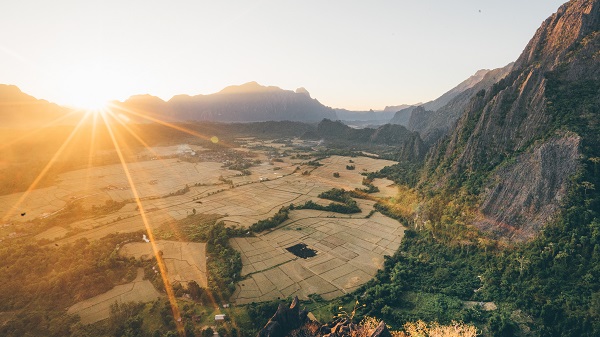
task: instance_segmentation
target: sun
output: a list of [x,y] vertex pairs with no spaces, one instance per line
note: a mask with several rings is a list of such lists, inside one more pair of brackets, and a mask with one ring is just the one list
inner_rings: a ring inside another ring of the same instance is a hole
[[70,105],[75,108],[81,110],[93,112],[98,112],[105,111],[108,107],[110,99],[104,97],[100,95],[96,95],[95,93],[87,92],[79,92],[72,95],[70,99]]
[[63,70],[63,75],[59,84],[58,95],[57,99],[61,102],[65,102],[69,106],[80,110],[91,111],[98,111],[105,110],[109,102],[117,99],[122,96],[119,92],[122,82],[111,70],[110,64],[105,64],[97,60],[90,60],[84,60],[79,63],[73,64]]
[[100,100],[96,101],[92,100],[93,101],[86,101],[79,104],[77,104],[77,107],[84,110],[95,112],[97,111],[100,112],[107,110],[109,102],[109,100]]

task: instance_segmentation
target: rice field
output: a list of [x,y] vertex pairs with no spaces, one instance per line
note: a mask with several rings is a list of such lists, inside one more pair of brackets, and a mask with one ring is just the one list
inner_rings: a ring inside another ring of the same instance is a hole
[[[202,287],[206,287],[207,283],[206,256],[206,244],[204,243],[155,240],[156,249],[163,253],[162,258],[165,264],[169,281],[172,283],[178,282],[184,285],[191,281],[195,281]],[[151,243],[141,242],[127,243],[120,249],[119,253],[124,256],[132,256],[138,259],[151,259],[154,255]]]
[[67,311],[70,314],[80,315],[82,324],[91,324],[109,318],[110,312],[110,306],[116,302],[122,303],[129,302],[150,302],[158,299],[161,295],[154,287],[149,280],[143,280],[143,270],[139,269],[136,279],[132,282],[123,285],[119,285],[107,292],[77,303],[69,308]]
[[[355,189],[364,187],[361,173],[376,171],[395,162],[364,157],[332,156],[319,161],[322,166],[308,166],[299,159],[284,158],[282,162],[267,162],[265,154],[259,154],[263,164],[251,167],[249,176],[223,168],[220,162],[191,163],[174,159],[141,161],[127,164],[134,185],[138,191],[143,217],[137,203],[133,202],[133,191],[120,164],[67,172],[61,175],[55,186],[33,190],[17,210],[28,213],[25,220],[17,212],[8,220],[15,223],[36,217],[43,217],[58,212],[71,202],[83,202],[86,207],[101,206],[109,200],[127,203],[117,211],[67,223],[57,224],[36,235],[34,239],[49,239],[52,247],[81,239],[96,240],[110,234],[158,229],[167,224],[194,214],[213,214],[230,226],[247,227],[260,220],[271,217],[283,206],[302,204],[309,200],[325,205],[331,201],[317,198],[320,193],[333,188]],[[242,254],[244,280],[239,283],[233,297],[234,303],[241,304],[293,296],[304,298],[311,294],[319,294],[327,300],[352,291],[372,278],[383,263],[385,255],[392,255],[400,245],[404,230],[399,222],[377,213],[366,219],[375,202],[366,200],[356,200],[363,213],[349,215],[310,210],[295,210],[290,213],[290,219],[278,228],[253,237],[231,239],[231,245]],[[207,285],[205,244],[171,241],[157,241],[158,250],[162,250],[170,281],[184,283],[194,280],[201,286]],[[144,301],[156,298],[158,294],[150,284],[137,279],[133,283],[116,287],[107,293],[77,304],[68,310],[82,316],[82,322],[93,322],[107,317],[109,305],[115,301],[140,300]],[[152,257],[151,244],[141,242],[121,247],[120,254],[142,258]],[[375,179],[373,184],[381,189],[375,196],[384,197],[394,196],[397,190],[389,180]],[[304,259],[285,249],[297,244],[302,244],[317,252],[315,256]],[[0,197],[0,210],[3,214],[24,195],[20,193]],[[166,148],[159,151],[202,151],[200,148]],[[350,165],[354,166],[353,171],[346,168]]]
[[[292,211],[292,217],[279,229],[256,237],[231,239],[232,246],[241,252],[243,265],[242,274],[245,279],[238,283],[238,288],[233,297],[237,305],[294,296],[305,299],[311,294],[318,294],[328,300],[352,291],[372,278],[383,265],[384,255],[392,255],[399,247],[404,231],[399,222],[377,213],[369,218],[341,218],[331,213],[306,210]],[[317,251],[316,256],[304,259],[293,254],[285,249],[300,242]]]

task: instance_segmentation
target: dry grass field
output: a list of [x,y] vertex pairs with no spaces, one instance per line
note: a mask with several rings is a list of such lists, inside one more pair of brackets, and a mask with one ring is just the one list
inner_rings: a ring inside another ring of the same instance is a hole
[[[168,278],[171,283],[178,282],[184,285],[193,280],[203,287],[207,286],[206,255],[206,243],[185,242],[158,240],[156,242],[157,249],[163,252],[162,257],[167,268]],[[132,256],[138,259],[151,259],[154,255],[151,244],[144,242],[137,242],[124,245],[120,250],[120,254],[124,256]]]
[[129,302],[148,302],[153,301],[161,296],[148,279],[143,281],[143,270],[139,268],[137,277],[133,282],[126,284],[117,286],[105,293],[85,300],[77,303],[69,308],[67,312],[70,314],[75,314],[81,316],[81,323],[86,324],[94,323],[108,318],[110,313],[110,306],[116,302],[122,303]]

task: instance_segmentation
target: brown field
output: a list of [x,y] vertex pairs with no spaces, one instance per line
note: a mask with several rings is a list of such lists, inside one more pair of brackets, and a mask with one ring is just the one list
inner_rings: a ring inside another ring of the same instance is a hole
[[[207,283],[206,264],[206,243],[185,242],[158,240],[156,242],[157,249],[163,252],[162,256],[166,266],[168,277],[171,283],[178,282],[185,285],[190,281],[196,281],[201,287],[206,287]],[[138,259],[151,259],[154,255],[151,244],[144,242],[137,242],[124,245],[120,250],[120,254],[124,256],[132,256]]]
[[[327,300],[352,291],[372,278],[378,269],[383,266],[383,255],[392,255],[399,246],[403,235],[404,229],[399,222],[376,213],[370,218],[341,218],[338,214],[308,210],[292,211],[292,216],[281,229],[251,238],[235,238],[231,240],[232,246],[241,252],[243,265],[242,276],[246,275],[246,279],[240,282],[234,296],[234,301],[239,304],[296,296],[306,299],[309,294],[320,294]],[[300,258],[284,249],[298,243],[303,243],[317,251],[317,256],[305,259]]]
[[151,283],[147,280],[143,280],[143,270],[139,268],[137,277],[133,282],[126,284],[117,286],[105,293],[77,303],[69,308],[67,312],[70,314],[75,314],[81,316],[81,323],[86,324],[94,323],[108,318],[110,313],[110,306],[116,302],[122,303],[135,301],[148,302],[154,301],[161,296]]
[[55,226],[35,236],[34,238],[38,240],[42,239],[53,240],[65,236],[69,231],[63,227]]

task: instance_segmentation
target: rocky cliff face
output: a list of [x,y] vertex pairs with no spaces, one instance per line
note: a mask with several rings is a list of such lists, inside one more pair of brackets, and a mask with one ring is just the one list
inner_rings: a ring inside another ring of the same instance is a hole
[[496,234],[517,239],[526,239],[530,238],[541,229],[544,224],[552,219],[566,194],[566,189],[569,177],[575,174],[578,167],[579,147],[581,138],[576,133],[554,138],[516,157],[514,161],[496,170],[492,178],[495,183],[484,191],[481,206],[481,210],[485,217],[477,221],[477,225],[481,228]]
[[491,70],[486,69],[480,70],[470,77],[435,100],[416,106],[408,107],[398,111],[390,121],[390,123],[403,125],[412,131],[417,131],[427,146],[430,146],[443,136],[450,132],[464,111],[470,100],[477,92],[488,89],[495,83],[507,75],[512,70],[513,62],[505,67]]
[[501,68],[491,70],[479,71],[473,76],[458,86],[434,101],[425,104],[419,109],[415,109],[410,116],[407,126],[409,130],[418,132],[426,144],[431,145],[439,139],[450,132],[454,128],[457,121],[465,110],[473,96],[482,90],[487,90],[494,84],[506,76],[512,68],[513,62]]
[[116,106],[136,114],[147,115],[171,121],[204,121],[237,122],[279,121],[287,120],[294,121],[317,122],[325,118],[336,119],[335,111],[316,100],[311,98],[309,93],[301,87],[297,92],[281,89],[273,86],[265,87],[254,82],[250,82],[239,86],[230,86],[215,94],[194,96],[182,95],[176,96],[167,102],[149,95],[135,96],[122,103],[116,102]]
[[469,102],[453,133],[431,151],[427,163],[431,178],[442,184],[452,181],[463,186],[480,187],[471,177],[492,177],[494,186],[482,192],[481,211],[485,219],[479,221],[481,228],[494,231],[517,229],[514,233],[516,239],[526,239],[535,233],[557,208],[568,183],[568,176],[576,171],[581,153],[578,148],[598,145],[585,145],[591,130],[597,130],[598,106],[600,99],[600,6],[598,0],[574,0],[564,5],[542,24],[508,75],[487,90],[478,92]]

